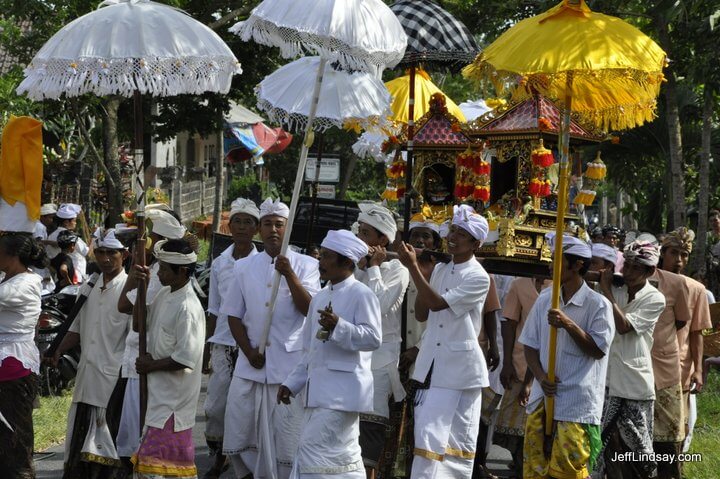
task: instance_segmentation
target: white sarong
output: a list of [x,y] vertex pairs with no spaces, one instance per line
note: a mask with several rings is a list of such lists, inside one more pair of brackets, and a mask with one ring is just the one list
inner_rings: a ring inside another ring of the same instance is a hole
[[459,390],[431,387],[426,390],[417,390],[415,399],[414,430],[415,445],[411,479],[451,478],[458,479],[471,477],[481,414],[482,388]]
[[[120,465],[120,459],[111,435],[106,419],[106,409],[95,406],[90,406],[89,426],[81,450],[81,457],[84,461],[116,466]],[[65,449],[65,458],[69,458],[72,452],[70,449],[73,435],[78,403],[73,402],[69,411],[68,418],[68,429],[66,434]]]
[[222,443],[224,432],[224,424],[226,407],[230,385],[234,370],[233,358],[237,348],[219,344],[212,344],[210,362],[212,370],[207,383],[207,394],[204,406],[205,414],[207,419],[205,433],[206,440],[210,442],[217,442]]
[[359,442],[359,413],[339,411],[321,408],[306,408],[304,415],[304,421],[298,449],[291,475],[291,479],[321,479],[342,477],[344,479],[365,479],[365,472]]
[[131,457],[137,450],[139,446],[141,436],[139,414],[140,409],[139,394],[139,378],[129,377],[127,380],[122,407],[121,418],[116,439],[118,455],[122,457]]
[[[303,417],[303,401],[302,396],[294,398],[290,405],[277,404],[276,399],[279,385],[266,385],[238,377],[233,377],[230,385],[225,414],[223,446],[223,453],[230,456],[240,455],[242,461],[253,474],[255,479],[267,478],[267,466],[273,457],[279,479],[285,479],[289,477],[300,435]],[[267,398],[268,427],[262,427],[263,409],[263,397]],[[267,451],[263,450],[262,444],[274,444],[274,450]],[[271,437],[263,437],[263,430]],[[236,458],[232,458],[234,465]]]

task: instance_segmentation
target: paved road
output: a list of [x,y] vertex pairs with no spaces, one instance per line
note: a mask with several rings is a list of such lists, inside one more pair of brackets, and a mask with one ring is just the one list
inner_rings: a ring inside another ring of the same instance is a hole
[[[205,423],[205,417],[203,408],[206,390],[206,377],[204,377],[200,398],[196,415],[196,424],[193,430],[193,437],[196,448],[196,463],[198,470],[198,477],[202,478],[205,472],[210,469],[212,462],[204,437]],[[64,445],[62,444],[36,455],[35,463],[37,479],[62,479]],[[510,459],[510,454],[505,450],[494,445],[490,452],[487,463],[492,472],[501,477],[506,477],[508,473],[507,465]],[[232,479],[233,476],[230,471],[222,475],[222,479]]]

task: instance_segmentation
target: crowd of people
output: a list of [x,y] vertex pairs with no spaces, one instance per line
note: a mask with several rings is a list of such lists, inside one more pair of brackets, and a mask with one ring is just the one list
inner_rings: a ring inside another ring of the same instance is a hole
[[[89,246],[75,233],[78,205],[44,205],[34,232],[2,232],[0,239],[0,459],[13,478],[34,477],[32,410],[41,358],[33,340],[43,292],[57,291],[69,284],[83,284],[84,304],[53,356],[41,359],[54,367],[65,352],[79,345],[82,351],[67,426],[64,478],[198,477],[192,436],[203,373],[209,373],[204,409],[207,418],[205,436],[215,461],[204,478],[217,478],[230,467],[235,478],[375,478],[411,449],[411,478],[492,478],[484,462],[491,443],[510,450],[512,478],[681,478],[680,452],[688,450],[696,414],[695,394],[703,388],[703,329],[712,328],[709,305],[715,299],[702,283],[684,274],[694,243],[694,233],[683,227],[657,238],[645,233],[625,242],[619,229],[611,227],[591,232],[591,240],[564,234],[560,275],[560,307],[553,308],[549,277],[513,277],[488,274],[475,254],[488,235],[488,222],[468,205],[455,206],[452,218],[442,225],[418,213],[408,225],[408,243],[401,241],[395,214],[381,205],[361,204],[355,231],[330,230],[318,249],[318,259],[291,249],[281,254],[290,208],[270,197],[260,205],[241,197],[232,202],[228,225],[234,242],[213,261],[206,307],[196,279],[197,244],[167,205],[148,206],[148,248],[136,252],[123,225],[96,231]],[[557,328],[555,378],[550,380],[550,326]],[[552,432],[546,430],[547,398],[554,398]],[[138,309],[146,309],[146,335],[141,330]],[[556,238],[550,233],[546,238],[551,251]],[[404,346],[401,323],[407,317]]]

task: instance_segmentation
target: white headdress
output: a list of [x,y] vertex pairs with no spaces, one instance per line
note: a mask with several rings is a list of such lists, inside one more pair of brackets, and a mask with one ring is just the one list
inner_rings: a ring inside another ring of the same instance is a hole
[[273,201],[271,198],[267,198],[261,205],[259,209],[259,217],[262,218],[270,215],[282,217],[288,219],[290,211],[287,205],[281,202],[279,198]]
[[593,243],[591,247],[593,257],[597,257],[610,262],[615,265],[617,261],[617,250],[609,245],[602,243]]
[[259,221],[260,217],[260,212],[258,208],[253,201],[243,198],[238,198],[233,201],[231,205],[231,209],[229,217],[231,219],[235,214],[242,213],[247,214],[253,217]]
[[165,211],[157,209],[146,211],[146,218],[152,222],[152,232],[157,234],[167,239],[182,239],[186,233],[186,228],[174,217],[169,213]]
[[397,230],[397,224],[392,213],[386,208],[380,205],[364,203],[358,205],[361,212],[358,217],[358,222],[365,223],[373,227],[388,238],[390,242],[394,241]]
[[479,214],[469,205],[455,205],[453,208],[453,215],[452,224],[461,227],[473,236],[477,240],[483,243],[487,236],[489,230],[489,226],[487,220],[483,216]]
[[321,244],[321,247],[331,250],[350,259],[356,263],[362,258],[367,256],[369,250],[367,244],[356,236],[349,230],[330,230]]

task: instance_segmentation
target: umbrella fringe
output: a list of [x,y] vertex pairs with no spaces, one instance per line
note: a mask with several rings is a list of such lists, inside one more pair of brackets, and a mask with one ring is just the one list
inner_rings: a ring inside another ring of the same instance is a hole
[[374,73],[377,68],[393,67],[403,59],[404,49],[399,44],[397,49],[391,52],[383,51],[368,52],[365,48],[354,47],[335,38],[331,38],[310,32],[300,31],[293,27],[278,25],[251,15],[246,21],[239,22],[230,28],[230,32],[240,36],[243,41],[248,41],[252,40],[260,44],[273,47],[279,47],[284,58],[296,58],[305,54],[318,55],[328,60],[329,63],[338,63],[345,69],[352,71],[368,71]]
[[39,63],[35,61],[25,69],[25,78],[16,90],[18,94],[27,93],[32,100],[56,99],[62,96],[77,96],[87,93],[92,93],[98,96],[115,95],[130,97],[137,90],[144,94],[155,96],[173,96],[181,94],[199,94],[209,91],[223,93],[228,93],[231,85],[232,74],[241,72],[240,64],[233,58],[223,57],[188,57],[184,58],[117,59],[109,60],[94,58],[85,58],[73,60],[53,60]]
[[[661,84],[664,78],[663,73],[629,69],[609,69],[598,71],[572,71],[574,83],[586,81],[593,85],[611,84],[620,81],[633,85],[634,96],[628,99],[628,103],[619,105],[612,99],[603,99],[602,94],[592,96],[592,101],[585,104],[577,99],[573,99],[573,113],[580,121],[605,131],[620,130],[637,127],[656,118],[657,98]],[[514,72],[498,70],[479,56],[477,60],[463,69],[463,74],[466,78],[477,81],[488,79],[492,82],[499,94],[511,90],[513,101],[522,101],[537,93],[562,104],[564,92],[558,89],[558,85],[565,85],[568,72],[559,72],[555,74],[539,73],[529,73],[522,76]]]

